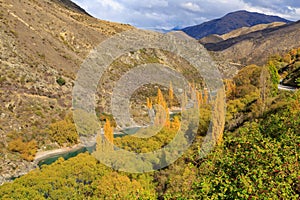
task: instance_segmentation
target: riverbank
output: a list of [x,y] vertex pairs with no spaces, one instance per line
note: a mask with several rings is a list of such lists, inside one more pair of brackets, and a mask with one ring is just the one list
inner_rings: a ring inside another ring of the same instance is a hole
[[59,155],[71,152],[76,151],[84,147],[84,145],[82,144],[77,144],[71,147],[66,147],[58,149],[50,150],[46,151],[42,151],[37,153],[33,162],[37,164],[41,161],[50,157],[56,156],[60,156]]

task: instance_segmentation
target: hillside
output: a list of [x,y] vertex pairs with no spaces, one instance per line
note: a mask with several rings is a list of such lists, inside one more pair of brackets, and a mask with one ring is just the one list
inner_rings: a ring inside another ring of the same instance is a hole
[[[55,149],[67,146],[73,146],[80,142],[70,111],[72,98],[71,94],[76,74],[82,62],[93,48],[97,46],[100,42],[117,33],[134,28],[132,26],[105,21],[94,18],[89,15],[82,9],[70,1],[47,0],[37,1],[28,1],[10,0],[1,3],[0,15],[1,19],[0,44],[1,57],[0,88],[1,99],[0,104],[0,157],[0,183],[27,172],[33,167],[33,163],[29,162],[35,158],[36,151],[42,151]],[[108,117],[113,121],[112,116],[108,112],[110,108],[110,96],[117,80],[130,69],[138,65],[146,63],[158,63],[167,65],[179,71],[192,82],[193,79],[198,84],[202,84],[202,77],[195,75],[194,70],[187,61],[171,53],[155,49],[142,49],[122,56],[114,61],[110,67],[104,74],[98,85],[98,95],[96,95],[97,106],[96,111],[101,121],[105,121]],[[131,112],[138,123],[143,124],[148,113],[144,105],[146,101],[145,94],[138,95],[147,88],[149,94],[155,93],[158,89],[145,87],[136,93],[138,98],[133,97],[133,102]],[[182,39],[186,36],[179,34]],[[164,87],[163,92],[168,91]]]
[[281,82],[283,85],[290,86],[295,88],[299,88],[300,86],[300,48],[296,49],[293,49],[281,57],[282,56],[274,56],[271,60],[274,64],[278,66],[278,70],[281,75]]
[[204,45],[209,51],[213,51],[217,57],[224,58],[229,61],[242,64],[242,65],[255,64],[261,65],[265,63],[272,55],[285,53],[291,49],[296,48],[300,45],[300,35],[298,34],[300,30],[300,21],[296,22],[277,27],[269,28],[257,31],[247,34],[232,38],[222,41],[214,43],[208,43]]
[[251,33],[252,32],[253,32],[266,29],[284,25],[287,23],[281,22],[272,22],[274,23],[265,24],[261,24],[250,27],[244,27],[237,29],[225,34],[221,35],[214,34],[212,35],[207,36],[199,40],[201,44],[214,43],[216,43],[233,38]]
[[287,20],[276,16],[270,16],[263,14],[245,11],[237,11],[228,14],[221,18],[213,20],[203,23],[199,25],[187,27],[181,30],[183,31],[192,37],[199,39],[214,34],[221,35],[225,34],[242,27],[249,27],[254,26],[260,24],[266,24],[274,22],[282,22],[287,23],[291,22]]
[[[32,167],[30,163],[20,159],[20,154],[12,151],[11,142],[19,142],[18,146],[25,144],[24,149],[31,149],[41,148],[46,149],[57,148],[56,144],[51,141],[46,129],[48,125],[64,117],[66,112],[71,106],[71,92],[73,81],[81,63],[90,51],[94,47],[106,38],[116,33],[134,28],[128,25],[114,23],[96,19],[88,15],[84,10],[67,0],[51,0],[31,1],[7,0],[0,2],[0,58],[1,62],[0,79],[0,139],[0,182],[11,176],[17,176]],[[24,151],[22,156],[31,160],[34,153]]]

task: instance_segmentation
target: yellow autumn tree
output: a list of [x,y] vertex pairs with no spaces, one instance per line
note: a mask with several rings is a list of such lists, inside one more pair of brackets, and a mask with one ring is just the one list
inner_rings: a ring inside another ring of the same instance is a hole
[[236,85],[233,80],[230,80],[226,79],[225,81],[224,79],[226,92],[226,97],[231,98],[229,97],[234,97],[236,92]]
[[173,105],[174,96],[174,92],[173,89],[172,82],[170,82],[169,93],[170,107],[171,109]]
[[176,129],[174,130],[179,130],[181,122],[180,121],[179,117],[177,116],[175,116],[172,123],[171,124],[171,128]]
[[170,128],[171,122],[170,124],[170,119],[169,110],[167,107],[165,110],[166,113],[165,116],[166,114],[165,127]]
[[212,115],[212,120],[213,124],[212,129],[212,133],[213,141],[218,145],[220,145],[221,144],[223,140],[223,136],[225,121],[225,116],[226,112],[225,107],[225,92],[223,89],[219,89],[221,90],[218,90],[216,99],[214,103],[214,111]]
[[8,149],[11,151],[20,153],[21,157],[26,160],[29,161],[30,161],[34,160],[36,152],[37,152],[37,142],[34,140],[28,141],[30,142],[24,142],[21,137],[18,138],[8,143]]
[[184,91],[184,93],[182,95],[182,99],[181,104],[182,110],[185,110],[188,103],[188,99],[186,91]]
[[200,108],[203,103],[203,96],[201,91],[196,91],[197,101],[199,108]]
[[107,119],[105,124],[104,127],[104,135],[108,141],[112,144],[113,144],[114,137],[113,136],[114,128],[112,127],[109,119]]
[[157,98],[157,104],[162,106],[163,108],[167,108],[167,105],[162,93],[163,92],[159,89],[161,88],[158,88],[157,96],[156,100]]
[[151,100],[148,98],[147,99],[147,107],[149,110],[152,109],[153,105]]
[[162,93],[160,89],[158,87],[157,97],[156,99],[158,107],[157,106],[156,113],[155,124],[158,125],[163,125],[167,127],[170,127],[170,121],[169,110],[166,102]]
[[203,103],[206,104],[210,103],[209,102],[209,95],[207,87],[206,89],[205,87],[204,92]]

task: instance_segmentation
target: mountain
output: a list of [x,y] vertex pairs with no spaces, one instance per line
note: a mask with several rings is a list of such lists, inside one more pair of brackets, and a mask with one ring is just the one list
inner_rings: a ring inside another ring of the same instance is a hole
[[82,13],[83,14],[91,16],[85,11],[85,10],[73,2],[69,0],[53,0],[53,2],[56,2],[61,5],[70,10],[72,10],[76,12]]
[[195,39],[200,39],[209,35],[215,34],[222,35],[243,27],[249,27],[254,26],[260,24],[266,24],[274,22],[279,22],[290,23],[290,21],[276,16],[271,16],[263,14],[252,12],[250,12],[242,10],[243,11],[238,11],[230,13],[221,18],[212,20],[201,24],[199,25],[187,27],[181,30],[183,31],[192,37],[197,38]]
[[[81,65],[90,52],[103,41],[115,34],[135,28],[129,25],[115,23],[94,18],[88,14],[80,7],[68,0],[35,0],[29,1],[8,0],[0,2],[0,59],[1,63],[0,80],[0,184],[10,179],[26,173],[35,166],[32,161],[35,157],[37,151],[41,151],[59,149],[65,146],[72,146],[81,142],[69,114],[72,106],[72,91],[76,75]],[[144,49],[137,51],[133,51],[115,60],[99,82],[96,98],[97,104],[96,112],[103,121],[109,116],[111,94],[116,83],[122,75],[135,66],[147,63],[160,63],[180,71],[188,79],[200,85],[203,79],[186,60],[167,52],[155,49]],[[135,121],[141,124],[145,123],[144,119],[148,114],[148,110],[144,105],[146,100],[138,97],[145,97],[145,91],[136,91],[131,108]],[[66,130],[58,134],[50,128],[55,127],[59,130]],[[158,89],[153,87],[153,92],[145,89],[150,94],[155,93]],[[186,38],[183,34],[179,37]]]
[[[46,127],[53,122],[59,120],[71,106],[71,95],[72,87],[76,74],[81,64],[90,51],[102,41],[115,34],[133,28],[132,26],[105,21],[93,18],[81,8],[69,0],[48,0],[30,1],[6,0],[0,2],[0,60],[1,64],[0,79],[0,183],[11,176],[18,176],[32,167],[32,163],[20,159],[20,154],[12,152],[10,142],[15,141],[24,144],[46,149],[56,148],[46,135]],[[25,157],[31,161],[30,154]]]
[[225,40],[243,35],[245,35],[249,33],[265,29],[284,25],[287,23],[281,22],[272,22],[274,23],[265,24],[261,24],[250,27],[244,27],[237,29],[225,34],[221,35],[214,34],[212,35],[207,36],[199,40],[201,44],[214,43],[220,42]]
[[243,27],[232,31],[223,35],[221,35],[222,39],[225,40],[247,34],[253,32],[261,30],[275,27],[284,25],[287,23],[281,22],[272,22],[274,23],[264,24],[260,24],[250,27]]
[[300,21],[291,23],[281,26],[274,27],[261,30],[242,35],[222,41],[217,41],[214,43],[208,43],[203,45],[210,51],[215,52],[215,56],[229,61],[243,65],[255,64],[260,65],[264,64],[269,58],[271,56],[284,53],[294,48],[298,48],[300,45]]

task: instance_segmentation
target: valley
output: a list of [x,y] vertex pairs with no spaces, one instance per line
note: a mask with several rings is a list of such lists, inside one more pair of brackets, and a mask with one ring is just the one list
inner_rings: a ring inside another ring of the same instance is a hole
[[[71,0],[0,0],[0,140],[0,199],[300,199],[300,40],[300,21],[293,21],[275,16],[241,10],[228,13],[223,17],[163,34],[140,31],[148,38],[169,38],[168,48],[186,45],[198,54],[188,60],[183,55],[194,52],[181,52],[176,49],[172,52],[158,48],[148,48],[132,49],[113,60],[105,70],[97,83],[92,83],[97,87],[94,95],[89,96],[89,87],[82,85],[81,98],[74,98],[74,88],[78,82],[78,74],[84,65],[90,64],[89,73],[85,74],[86,84],[90,83],[97,71],[91,67],[104,59],[113,57],[108,50],[95,59],[93,56],[100,44],[114,37],[139,29],[131,25],[97,19]],[[123,88],[129,87],[130,83],[148,80],[152,83],[142,84],[133,92],[127,102],[117,101],[113,98],[120,80],[129,77]],[[125,112],[120,108],[125,102],[129,105],[128,111],[131,124],[113,115],[112,108]],[[139,70],[149,74],[137,74],[139,66],[160,66],[162,71]],[[184,81],[184,86],[175,81],[165,81],[176,71]],[[75,106],[81,101],[88,102],[93,111]],[[191,61],[198,63],[199,54],[204,59],[200,61],[203,75]],[[119,41],[113,53],[121,52],[123,41]],[[159,72],[163,79],[162,84],[155,83]],[[129,40],[138,43],[133,36]],[[220,77],[220,86],[215,80]],[[133,73],[135,79],[129,79]],[[113,107],[116,102],[121,105]]]

